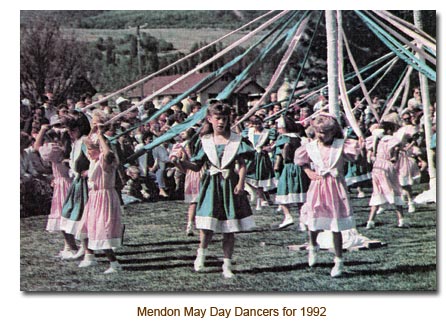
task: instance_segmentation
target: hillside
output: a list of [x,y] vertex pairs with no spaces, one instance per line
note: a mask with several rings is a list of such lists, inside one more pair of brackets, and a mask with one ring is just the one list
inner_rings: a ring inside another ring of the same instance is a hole
[[239,10],[213,10],[209,11],[199,10],[117,10],[110,11],[102,10],[55,10],[51,11],[35,10],[21,10],[21,24],[26,24],[37,18],[42,18],[46,19],[50,17],[56,20],[64,27],[92,29],[124,29],[138,25],[145,25],[146,28],[158,29],[159,28],[190,28],[194,29],[207,28],[216,28],[233,29],[265,13],[265,11],[251,10],[237,11]]
[[[170,28],[158,28],[154,29],[150,28],[144,28],[140,30],[141,34],[146,33],[158,39],[162,39],[169,43],[173,44],[175,50],[186,54],[189,53],[194,43],[198,43],[203,42],[210,43],[232,31],[229,29],[220,29],[208,28],[196,29],[180,28],[176,29]],[[64,33],[72,35],[79,41],[84,42],[94,42],[101,38],[105,39],[109,37],[116,39],[124,39],[129,35],[136,35],[136,28],[129,28],[117,30],[115,29],[90,29],[68,28],[63,28]],[[225,45],[229,44],[242,37],[247,32],[240,32],[226,38],[222,43]],[[264,33],[259,33],[259,35],[255,35],[251,40],[243,45],[246,46],[258,40]]]

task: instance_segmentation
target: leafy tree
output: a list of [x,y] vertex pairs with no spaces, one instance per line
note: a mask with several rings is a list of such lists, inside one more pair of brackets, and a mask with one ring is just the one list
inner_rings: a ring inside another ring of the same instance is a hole
[[114,65],[116,62],[116,56],[115,51],[116,47],[113,41],[113,38],[111,37],[107,37],[107,39],[105,42],[105,51],[106,57],[105,61],[107,65]]
[[62,37],[58,23],[50,18],[46,20],[38,20],[26,27],[21,27],[20,52],[20,89],[21,95],[30,99],[35,103],[38,102],[47,91],[53,92],[56,103],[62,102],[66,96],[70,94],[78,79],[86,74],[86,66],[83,58],[83,52],[86,50],[84,45],[76,41],[73,37],[69,38]]

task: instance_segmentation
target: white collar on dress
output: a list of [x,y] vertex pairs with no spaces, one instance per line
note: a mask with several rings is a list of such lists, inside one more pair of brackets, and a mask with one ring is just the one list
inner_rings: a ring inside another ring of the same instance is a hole
[[329,172],[336,167],[336,165],[342,153],[343,149],[344,139],[335,139],[329,149],[329,155],[328,164],[324,164],[320,150],[318,147],[318,140],[315,140],[305,145],[309,156],[321,173],[322,172]]
[[210,162],[216,167],[221,169],[226,167],[229,163],[230,164],[236,155],[239,146],[241,142],[241,135],[231,132],[228,142],[225,146],[222,159],[221,164],[217,154],[216,146],[213,139],[213,134],[204,135],[201,139],[204,152],[205,152],[208,157]]
[[267,139],[269,135],[269,130],[267,129],[263,129],[258,140],[256,144],[254,144],[254,140],[255,130],[254,128],[249,128],[248,131],[248,138],[255,148],[263,146]]

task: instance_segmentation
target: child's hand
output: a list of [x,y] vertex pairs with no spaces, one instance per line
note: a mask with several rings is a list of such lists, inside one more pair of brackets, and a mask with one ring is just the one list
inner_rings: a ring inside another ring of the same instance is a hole
[[244,192],[244,188],[243,184],[240,184],[240,183],[236,185],[234,189],[234,194],[239,195],[240,195]]
[[311,180],[318,180],[322,178],[323,177],[317,174],[313,170],[309,169],[305,169],[305,172],[310,179]]

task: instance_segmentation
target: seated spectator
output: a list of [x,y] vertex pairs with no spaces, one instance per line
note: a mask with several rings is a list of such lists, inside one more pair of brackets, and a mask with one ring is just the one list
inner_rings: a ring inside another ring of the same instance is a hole
[[129,178],[126,183],[122,190],[122,195],[123,201],[125,205],[130,204],[136,202],[148,201],[153,198],[150,194],[148,189],[143,180],[140,176],[140,171],[138,167],[134,166],[130,166],[127,170],[126,173]]

